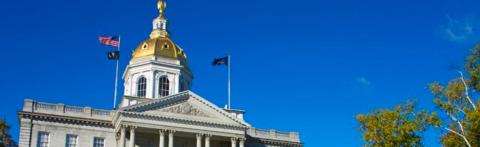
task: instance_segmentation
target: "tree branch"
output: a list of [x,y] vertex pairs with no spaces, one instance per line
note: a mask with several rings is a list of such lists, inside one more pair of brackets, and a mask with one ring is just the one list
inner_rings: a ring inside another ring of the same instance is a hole
[[461,134],[464,135],[465,135],[464,127],[463,126],[459,120],[453,115],[451,113],[447,113],[448,115],[452,120],[453,121],[457,123],[461,131]]
[[466,84],[463,73],[460,71],[457,72],[461,75],[460,76],[461,80],[465,88],[465,92],[466,98],[472,106],[475,111],[476,109],[476,107],[469,95],[468,85]]
[[451,132],[463,138],[463,139],[467,145],[468,147],[472,147],[471,146],[467,138],[463,135],[453,130],[446,127],[443,129],[447,129],[446,130]]
[[465,111],[459,108],[458,107],[457,105],[457,111],[462,112],[460,113],[465,114]]

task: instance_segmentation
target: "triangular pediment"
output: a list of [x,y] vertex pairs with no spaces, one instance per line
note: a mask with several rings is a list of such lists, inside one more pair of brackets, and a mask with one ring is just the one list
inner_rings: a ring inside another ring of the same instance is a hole
[[143,103],[138,104],[130,106],[124,108],[123,111],[131,112],[135,112],[141,114],[145,114],[157,116],[174,118],[178,119],[193,120],[216,123],[226,124],[238,126],[248,126],[250,125],[243,120],[239,119],[213,104],[201,97],[189,91],[181,93]]
[[185,101],[171,106],[167,106],[162,108],[153,109],[145,111],[142,113],[156,114],[160,114],[169,113],[173,115],[183,115],[201,117],[205,117],[214,118],[214,116],[210,115],[206,112],[194,104],[189,103],[191,102]]

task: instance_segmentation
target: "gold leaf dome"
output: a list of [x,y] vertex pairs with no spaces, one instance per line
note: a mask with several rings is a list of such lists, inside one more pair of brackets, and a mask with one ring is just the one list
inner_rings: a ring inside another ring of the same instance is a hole
[[154,37],[156,38],[151,38],[140,43],[133,53],[132,55],[132,59],[134,59],[151,56],[157,57],[161,57],[171,59],[175,59],[180,61],[180,64],[188,69],[188,63],[186,55],[184,51],[168,37]]

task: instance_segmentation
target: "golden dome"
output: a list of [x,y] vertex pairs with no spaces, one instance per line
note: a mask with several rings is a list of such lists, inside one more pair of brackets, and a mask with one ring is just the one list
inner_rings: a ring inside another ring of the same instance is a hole
[[187,58],[185,52],[168,37],[154,37],[156,38],[151,38],[147,40],[140,43],[133,53],[132,55],[132,59],[133,59],[150,56],[161,57],[173,59],[176,59],[180,61],[180,64],[188,69],[188,65]]

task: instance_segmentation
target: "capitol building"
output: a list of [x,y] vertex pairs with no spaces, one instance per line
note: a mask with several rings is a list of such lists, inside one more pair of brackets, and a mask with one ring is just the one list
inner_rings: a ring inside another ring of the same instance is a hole
[[167,20],[164,14],[166,4],[164,0],[159,0],[157,4],[160,14],[152,21],[153,29],[148,39],[140,43],[134,51],[122,77],[124,82],[124,91],[117,110],[104,110],[88,107],[82,107],[36,101],[31,99],[25,99],[23,107],[18,113],[20,123],[19,146],[26,147],[159,147],[303,147],[302,143],[297,132],[286,132],[268,129],[260,129],[244,120],[244,111],[219,107],[191,91],[193,74],[190,69],[186,53],[171,39],[167,30]]

